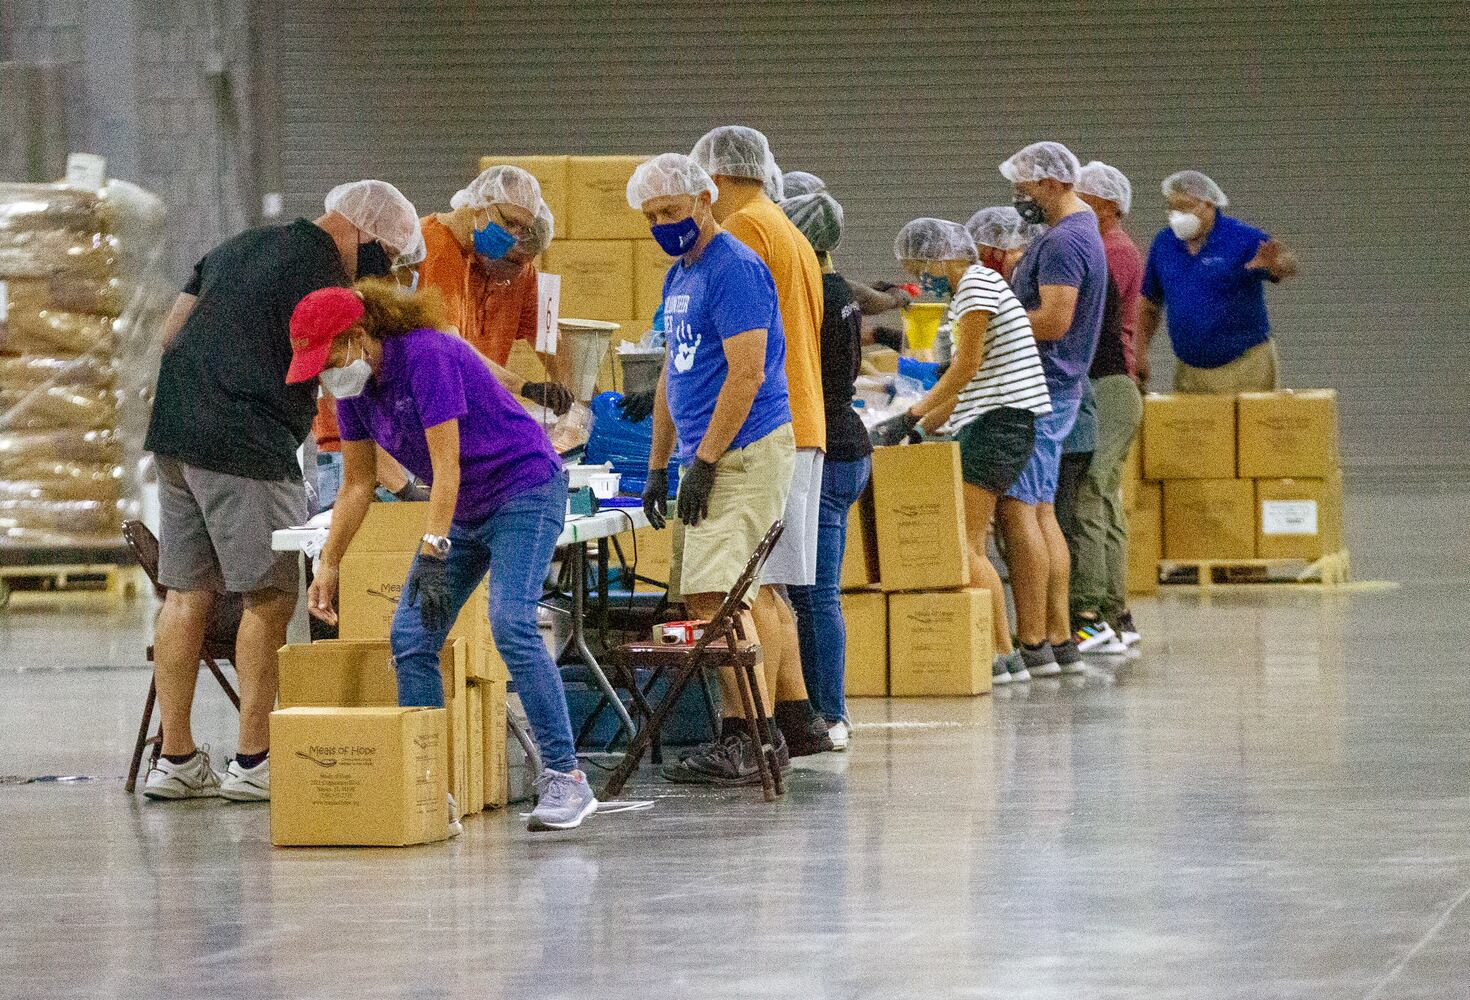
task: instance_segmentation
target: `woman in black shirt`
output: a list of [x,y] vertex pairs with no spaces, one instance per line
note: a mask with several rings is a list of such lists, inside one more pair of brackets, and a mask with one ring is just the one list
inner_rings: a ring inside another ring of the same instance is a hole
[[814,709],[826,722],[835,750],[846,750],[850,734],[844,699],[846,630],[839,590],[849,510],[864,492],[870,476],[872,447],[866,429],[851,405],[861,362],[861,312],[846,281],[834,271],[830,254],[841,236],[843,209],[828,193],[820,192],[783,200],[782,208],[812,244],[823,266],[824,317],[820,335],[822,378],[827,434],[819,517],[816,583],[810,586],[793,586],[788,589],[796,614],[804,678]]

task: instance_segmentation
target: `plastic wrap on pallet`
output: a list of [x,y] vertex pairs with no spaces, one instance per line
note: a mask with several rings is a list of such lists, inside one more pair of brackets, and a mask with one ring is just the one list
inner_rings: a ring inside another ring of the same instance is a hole
[[139,508],[141,453],[163,320],[174,294],[160,267],[164,213],[158,198],[127,182],[110,181],[94,192],[56,184],[0,184],[0,550],[117,545],[121,521]]

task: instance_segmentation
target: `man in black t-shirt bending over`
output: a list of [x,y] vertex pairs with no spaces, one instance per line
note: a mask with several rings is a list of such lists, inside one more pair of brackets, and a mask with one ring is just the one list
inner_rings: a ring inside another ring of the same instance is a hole
[[[310,291],[382,275],[422,259],[422,240],[415,207],[390,183],[366,180],[340,186],[329,193],[321,218],[250,230],[226,241],[202,258],[165,322],[163,355],[145,448],[154,453],[160,480],[160,582],[168,589],[155,638],[155,680],[162,721],[162,756],[148,775],[143,793],[154,800],[222,796],[243,802],[269,799],[268,718],[276,699],[277,653],[296,605],[299,586],[297,556],[271,551],[272,530],[304,522],[306,499],[297,454],[316,413],[317,381],[288,387],[285,380],[292,353],[288,323],[295,305]],[[221,777],[194,743],[190,721],[203,635],[219,593],[241,594],[244,606],[234,653],[241,695],[238,755]]]

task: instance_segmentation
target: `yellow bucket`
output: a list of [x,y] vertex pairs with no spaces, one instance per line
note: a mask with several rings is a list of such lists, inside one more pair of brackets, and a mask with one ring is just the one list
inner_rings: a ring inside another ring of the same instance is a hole
[[933,348],[940,325],[948,309],[948,304],[941,303],[917,302],[905,307],[903,311],[904,330],[906,346],[913,351],[927,351]]

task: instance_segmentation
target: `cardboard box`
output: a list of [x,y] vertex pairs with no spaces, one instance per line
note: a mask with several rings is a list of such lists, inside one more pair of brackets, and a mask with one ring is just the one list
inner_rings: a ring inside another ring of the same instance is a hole
[[1343,549],[1341,472],[1324,479],[1263,479],[1255,481],[1257,524],[1256,537],[1257,553],[1259,558],[1315,560]]
[[840,586],[843,591],[867,588],[879,582],[879,570],[877,537],[874,525],[873,493],[870,487],[849,511],[841,571]]
[[445,710],[378,706],[350,708],[301,707],[276,710],[270,717],[272,760],[271,839],[276,846],[403,846],[447,839],[447,776],[444,765],[447,718]]
[[558,234],[565,231],[567,214],[569,155],[537,155],[533,156],[481,156],[479,165],[481,171],[496,165],[507,165],[521,167],[536,178],[541,188],[542,197],[552,212]]
[[486,808],[502,808],[509,800],[509,774],[507,756],[507,685],[505,680],[479,683],[475,688],[482,703],[482,753],[484,765],[483,804]]
[[546,271],[562,276],[559,311],[560,317],[615,321],[634,315],[633,280],[633,242],[629,240],[556,240],[545,253]]
[[[339,634],[346,640],[386,640],[390,635],[392,619],[415,552],[423,536],[428,503],[373,503],[341,563],[339,586]],[[468,643],[467,675],[483,679],[506,679],[509,673],[494,646],[488,619],[488,583],[482,582],[465,604],[448,636],[448,641],[463,637]]]
[[1234,479],[1184,479],[1164,482],[1163,489],[1164,558],[1175,560],[1251,559],[1255,557],[1255,490],[1253,481]]
[[1142,482],[1136,488],[1134,505],[1128,510],[1127,594],[1145,595],[1157,593],[1159,584],[1159,562],[1163,555],[1162,486],[1155,482]]
[[891,594],[888,600],[889,654],[889,685],[892,696],[971,696],[990,692],[994,648],[990,592],[973,588],[946,592]]
[[634,244],[634,314],[646,321],[651,319],[661,303],[664,278],[675,260],[663,252],[657,243],[650,240],[640,240]]
[[1144,400],[1143,443],[1143,476],[1152,480],[1233,478],[1236,474],[1236,412],[1234,396],[1185,394],[1148,394]]
[[641,212],[628,206],[627,185],[634,171],[647,157],[641,156],[577,156],[570,159],[568,175],[567,224],[563,231],[570,240],[645,240],[649,238],[649,225]]
[[[662,592],[666,590],[671,571],[672,553],[672,529],[655,530],[650,526],[631,532],[624,532],[615,536],[623,558],[638,575],[659,582],[655,583],[639,582],[635,589],[642,592]],[[610,556],[616,564],[616,553]]]
[[887,596],[880,592],[867,591],[842,594],[841,605],[846,625],[845,693],[849,697],[885,697],[889,694]]
[[888,347],[879,346],[864,349],[862,356],[865,369],[870,367],[872,371],[896,375],[900,356],[898,352]]
[[466,802],[466,811],[471,814],[483,812],[485,799],[484,782],[484,722],[483,699],[476,683],[468,686],[466,701],[468,720],[468,728],[466,744],[468,763],[468,796]]
[[1327,389],[1261,393],[1241,393],[1237,403],[1238,421],[1239,473],[1240,478],[1329,478],[1340,467],[1337,392]]
[[959,447],[953,442],[875,448],[872,476],[880,583],[884,591],[935,590],[968,586],[969,575]]

